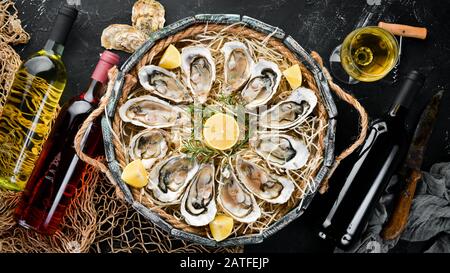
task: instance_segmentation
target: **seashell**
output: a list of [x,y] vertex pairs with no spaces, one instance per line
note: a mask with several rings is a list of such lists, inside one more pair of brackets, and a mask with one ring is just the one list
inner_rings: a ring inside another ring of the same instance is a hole
[[122,24],[114,24],[109,26],[103,31],[101,39],[101,43],[104,48],[108,49],[112,49],[124,51],[130,53],[135,52],[138,48],[144,44],[147,39],[145,35],[141,31],[137,30],[131,26]]
[[184,193],[181,203],[181,213],[184,217],[186,222],[192,226],[205,226],[214,220],[217,210],[215,198],[215,169],[213,164],[205,164],[201,165],[196,175],[192,180]]
[[150,170],[156,161],[160,160],[165,157],[168,151],[169,147],[169,136],[165,131],[157,129],[147,129],[137,134],[130,140],[129,149],[129,154],[131,159],[134,160],[140,159],[147,170]]
[[261,167],[249,161],[243,159],[239,155],[236,160],[236,172],[239,179],[248,190],[256,196],[265,201],[275,204],[282,204],[287,202],[291,196],[294,190],[294,184],[289,179],[268,173]]
[[209,49],[205,47],[192,46],[183,48],[181,56],[182,60],[181,68],[185,76],[185,81],[193,96],[201,103],[205,103],[209,95],[209,93],[216,78],[216,72],[215,63]]
[[185,111],[178,107],[170,105],[170,104],[153,96],[147,95],[134,98],[129,100],[119,108],[119,113],[120,117],[124,122],[128,122],[138,126],[151,129],[156,128],[165,128],[177,126],[182,126],[186,124],[190,124],[190,117]]
[[164,27],[165,21],[165,10],[163,6],[158,1],[150,0],[139,0],[133,5],[132,12],[132,25],[138,30],[148,35]]
[[294,91],[286,100],[280,102],[271,108],[262,113],[260,117],[260,125],[266,128],[279,129],[286,129],[294,127],[305,121],[308,116],[312,113],[317,104],[317,98],[315,94],[312,90],[301,87]]
[[218,190],[218,194],[217,201],[224,211],[227,214],[239,222],[248,223],[255,222],[261,215],[261,211],[259,206],[256,201],[255,197],[243,186],[230,166],[226,165],[222,170],[220,178],[220,184]]
[[286,134],[276,134],[262,133],[251,139],[250,144],[257,154],[264,159],[270,164],[283,169],[294,170],[300,169],[302,167],[306,164],[309,157],[309,152],[307,147],[302,140]]
[[265,104],[272,99],[278,88],[281,81],[282,74],[278,67],[275,63],[265,60],[260,60],[257,64],[253,66],[250,79],[242,91],[241,96],[246,105],[244,106],[248,109],[254,109],[260,106]]
[[150,181],[146,188],[152,191],[154,198],[160,202],[167,204],[174,204],[179,203],[181,196],[191,180],[195,175],[199,168],[197,161],[184,155],[174,155],[156,165],[152,170],[149,177]]
[[235,41],[225,43],[221,50],[224,56],[224,76],[225,84],[223,92],[224,94],[229,95],[236,91],[240,89],[247,83],[250,78],[251,74],[251,70],[254,65],[254,62],[248,49],[246,45],[241,42]]
[[192,98],[190,97],[188,92],[183,85],[177,78],[175,74],[165,69],[158,66],[153,65],[149,65],[141,68],[138,74],[139,80],[141,85],[147,90],[158,96],[169,100],[176,103],[184,103],[191,102]]

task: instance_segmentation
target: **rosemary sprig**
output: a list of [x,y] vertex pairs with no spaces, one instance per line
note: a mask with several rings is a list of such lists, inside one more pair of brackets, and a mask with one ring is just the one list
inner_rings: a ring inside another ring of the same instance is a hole
[[205,145],[200,141],[192,139],[186,140],[183,144],[181,151],[186,154],[193,158],[197,159],[199,162],[204,163],[209,162],[220,154],[220,152],[209,147]]

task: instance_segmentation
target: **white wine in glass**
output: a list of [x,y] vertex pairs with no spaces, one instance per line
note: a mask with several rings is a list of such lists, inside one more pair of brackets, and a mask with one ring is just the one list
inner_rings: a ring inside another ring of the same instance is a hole
[[370,26],[353,30],[345,39],[340,49],[340,53],[341,65],[349,76],[356,80],[364,82],[371,82],[379,80],[386,76],[396,65],[399,57],[399,46],[396,38],[389,32],[381,28],[374,26]]

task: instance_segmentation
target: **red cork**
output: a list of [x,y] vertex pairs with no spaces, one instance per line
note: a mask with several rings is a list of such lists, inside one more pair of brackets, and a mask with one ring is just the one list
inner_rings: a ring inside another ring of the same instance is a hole
[[119,63],[120,59],[120,57],[116,54],[106,50],[102,53],[99,61],[93,73],[91,78],[105,85],[108,81],[108,71],[113,67]]

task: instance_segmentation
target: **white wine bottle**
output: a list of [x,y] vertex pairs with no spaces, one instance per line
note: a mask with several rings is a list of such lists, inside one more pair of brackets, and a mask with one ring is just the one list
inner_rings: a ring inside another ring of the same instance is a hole
[[62,56],[68,35],[78,14],[78,10],[69,6],[64,6],[60,9],[49,38],[44,48],[31,56],[21,65],[17,72],[10,92],[5,103],[0,121],[0,187],[6,189],[20,191],[24,189],[45,141],[51,129],[51,124],[56,112],[59,101],[67,81],[66,67],[62,61]]

